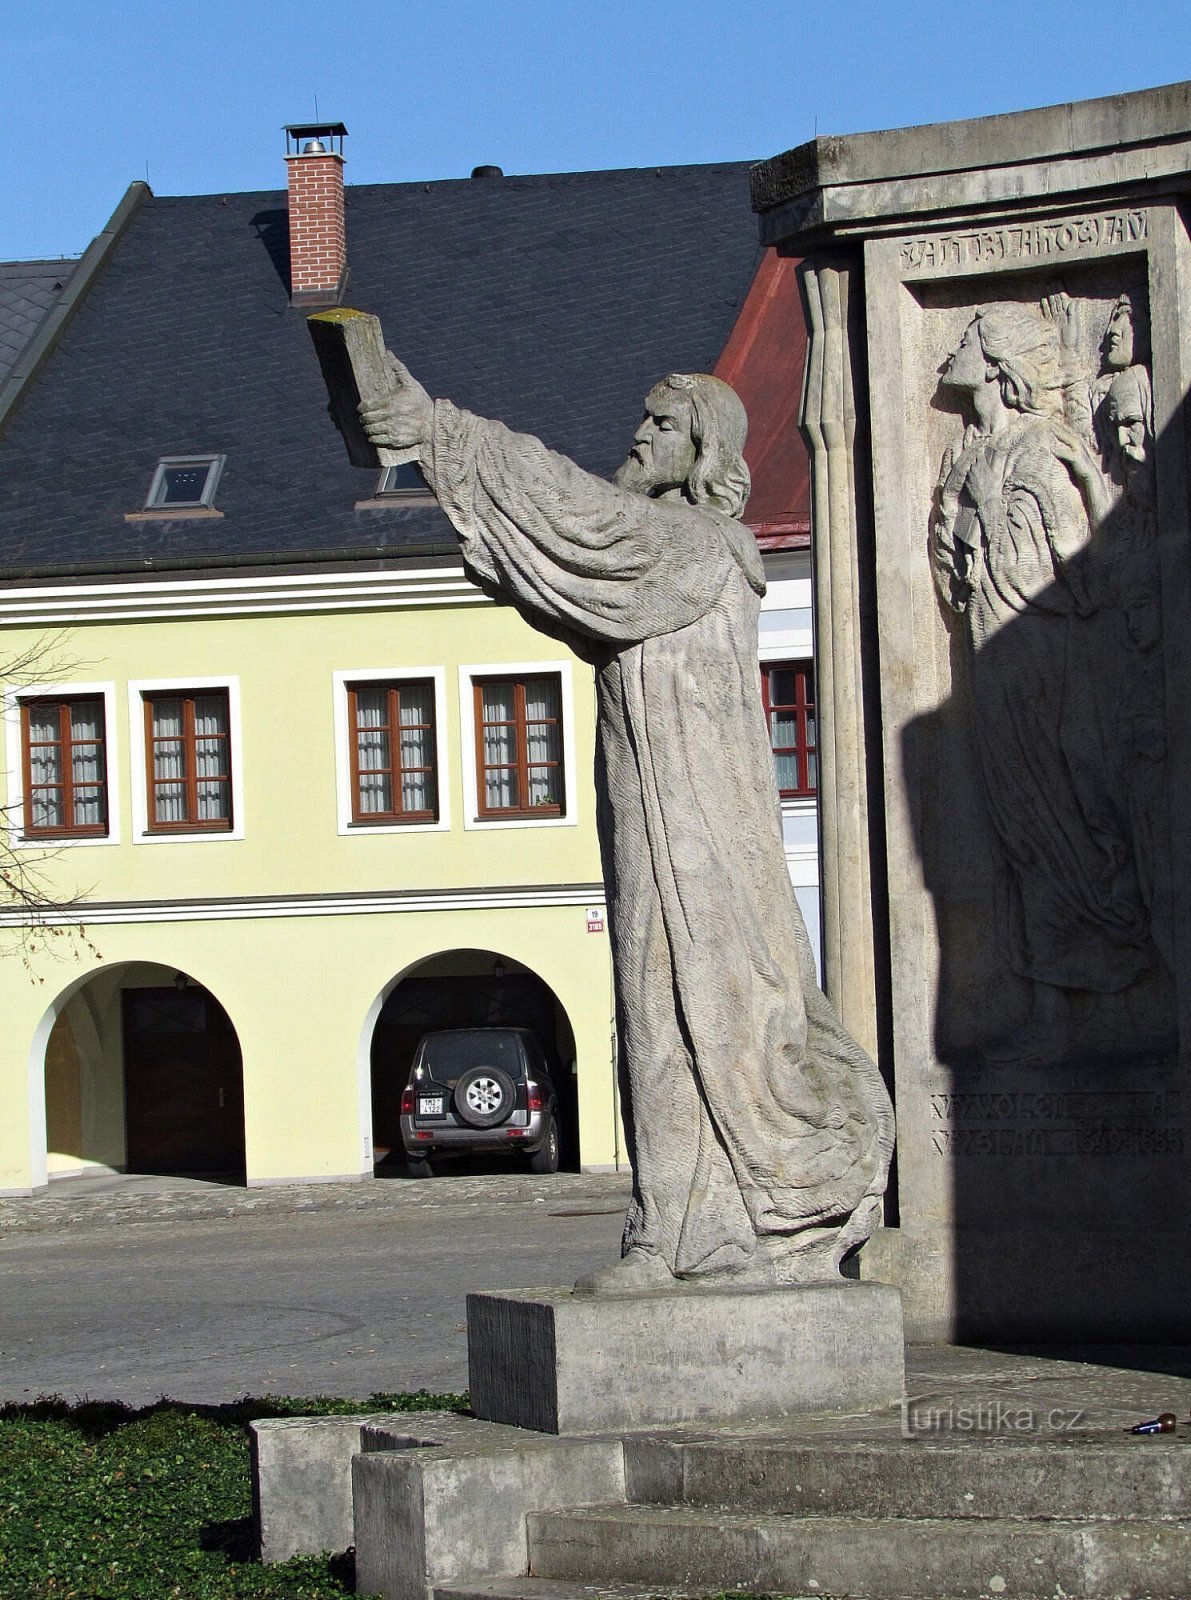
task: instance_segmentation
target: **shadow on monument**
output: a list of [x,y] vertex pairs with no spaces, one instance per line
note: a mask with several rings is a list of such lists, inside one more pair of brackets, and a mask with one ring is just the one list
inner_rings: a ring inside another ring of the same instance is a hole
[[900,754],[917,847],[937,926],[939,962],[927,1138],[950,1167],[952,1326],[957,1341],[1096,1345],[1095,1359],[1110,1360],[1109,1346],[1151,1342],[1155,1371],[1185,1372],[1185,1352],[1161,1350],[1185,1341],[1191,1302],[1183,1271],[1190,1187],[1182,1119],[1187,1030],[1184,885],[1172,847],[1189,800],[1185,753],[1167,732],[1185,726],[1176,637],[1187,600],[1184,407],[1155,442],[1147,373],[1139,364],[1115,379],[1100,406],[1110,428],[1115,502],[1092,514],[1077,466],[1056,456],[1039,415],[1017,415],[997,446],[964,434],[965,478],[958,511],[940,512],[951,459],[945,460],[933,527],[945,529],[936,558],[940,607],[948,632],[952,692],[936,710],[906,725]]

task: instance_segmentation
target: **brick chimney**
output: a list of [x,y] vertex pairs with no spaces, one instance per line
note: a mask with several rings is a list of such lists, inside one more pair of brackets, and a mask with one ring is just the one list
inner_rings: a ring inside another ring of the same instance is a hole
[[348,274],[346,252],[342,142],[347,130],[342,123],[286,125],[291,282],[291,305],[317,307],[337,304],[345,288]]

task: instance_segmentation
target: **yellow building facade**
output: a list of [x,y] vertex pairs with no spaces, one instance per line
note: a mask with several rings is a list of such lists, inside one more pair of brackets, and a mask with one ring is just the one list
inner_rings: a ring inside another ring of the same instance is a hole
[[[6,816],[13,859],[40,874],[52,898],[79,901],[48,918],[62,930],[28,936],[19,911],[6,912],[1,969],[0,1192],[30,1193],[56,1174],[84,1169],[200,1170],[213,1164],[252,1185],[368,1177],[389,1148],[400,1158],[394,1107],[419,1027],[520,1021],[551,1034],[570,1127],[569,1164],[607,1170],[623,1160],[615,1091],[612,988],[592,789],[594,698],[590,668],[478,593],[450,558],[413,558],[381,570],[7,587],[0,602],[0,649],[5,660],[33,659],[5,696]],[[414,819],[360,817],[354,693],[364,687],[418,685],[438,804]],[[551,684],[557,775],[549,803],[506,817],[485,808],[481,684]],[[153,823],[163,765],[157,708],[218,705],[228,805],[221,825],[188,831]],[[102,793],[90,834],[46,835],[47,743],[62,705],[95,719],[65,752],[67,769]]]

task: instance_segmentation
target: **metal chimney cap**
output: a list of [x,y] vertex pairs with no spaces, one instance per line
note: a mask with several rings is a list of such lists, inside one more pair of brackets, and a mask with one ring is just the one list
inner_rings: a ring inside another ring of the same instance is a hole
[[343,157],[343,141],[348,131],[342,122],[313,122],[285,125],[287,154],[334,154]]

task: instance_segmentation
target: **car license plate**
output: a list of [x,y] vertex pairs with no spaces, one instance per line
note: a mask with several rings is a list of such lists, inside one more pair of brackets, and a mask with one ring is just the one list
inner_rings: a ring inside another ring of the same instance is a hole
[[419,1098],[419,1116],[441,1116],[443,1112],[444,1101],[442,1096],[424,1096]]

